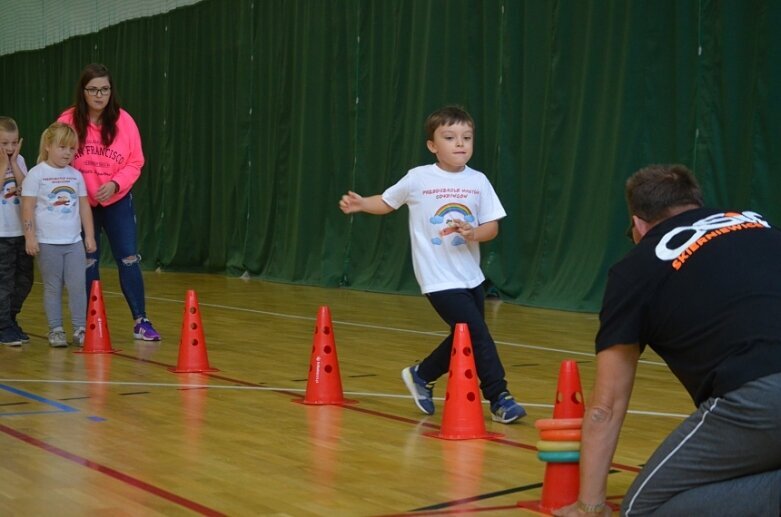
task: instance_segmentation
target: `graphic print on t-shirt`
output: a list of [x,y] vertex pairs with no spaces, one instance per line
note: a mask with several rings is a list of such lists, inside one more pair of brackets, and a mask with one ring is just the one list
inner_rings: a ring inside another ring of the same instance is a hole
[[68,186],[60,186],[53,189],[47,197],[49,203],[46,209],[51,212],[67,214],[73,211],[71,207],[77,198],[76,190]]
[[[465,205],[458,203],[448,203],[439,208],[434,215],[428,220],[431,224],[437,227],[437,235],[430,240],[435,245],[443,245],[443,237],[453,234],[451,241],[451,245],[455,246],[462,245],[466,243],[462,236],[457,233],[456,221],[460,221],[472,224],[476,220],[470,209]],[[440,229],[439,227],[445,225]]]
[[2,204],[13,204],[17,205],[20,203],[19,198],[19,189],[17,189],[15,178],[12,176],[10,177],[6,177],[3,184],[2,193]]
[[[677,227],[667,232],[656,246],[655,251],[657,258],[664,261],[671,260],[673,269],[679,270],[692,255],[713,239],[732,232],[750,229],[770,229],[770,224],[766,222],[760,214],[750,211],[743,212],[726,212],[714,214],[695,222],[690,226]],[[689,234],[688,239],[672,248],[670,246],[671,242],[678,234]]]

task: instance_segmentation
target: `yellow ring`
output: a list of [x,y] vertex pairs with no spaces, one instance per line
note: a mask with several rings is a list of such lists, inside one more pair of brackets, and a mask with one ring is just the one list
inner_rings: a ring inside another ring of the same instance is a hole
[[541,440],[536,443],[536,447],[538,451],[550,452],[557,451],[555,452],[566,451],[580,451],[580,441],[551,441]]

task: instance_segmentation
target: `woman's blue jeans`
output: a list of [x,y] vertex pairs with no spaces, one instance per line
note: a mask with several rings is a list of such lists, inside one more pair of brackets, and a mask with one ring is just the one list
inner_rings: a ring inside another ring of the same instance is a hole
[[104,229],[113,255],[118,268],[120,285],[125,298],[134,319],[146,317],[144,285],[140,265],[141,258],[137,249],[137,238],[136,219],[132,199],[132,194],[128,193],[124,198],[117,202],[108,206],[100,206],[92,207],[96,241],[98,247],[95,252],[87,254],[86,285],[88,297],[91,289],[92,282],[100,278],[99,268],[101,233]]

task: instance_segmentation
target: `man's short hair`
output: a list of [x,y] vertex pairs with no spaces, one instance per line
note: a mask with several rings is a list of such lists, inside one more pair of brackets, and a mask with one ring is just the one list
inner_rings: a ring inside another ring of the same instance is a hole
[[634,173],[626,182],[626,198],[630,213],[650,223],[655,223],[668,217],[671,209],[688,205],[694,205],[701,208],[704,204],[700,187],[692,172],[686,167],[680,164],[664,165],[655,164],[643,168]]
[[442,126],[449,126],[458,123],[464,123],[468,125],[474,130],[475,126],[474,121],[469,113],[460,106],[446,106],[435,111],[428,116],[425,122],[425,129],[428,140],[433,141],[436,129]]

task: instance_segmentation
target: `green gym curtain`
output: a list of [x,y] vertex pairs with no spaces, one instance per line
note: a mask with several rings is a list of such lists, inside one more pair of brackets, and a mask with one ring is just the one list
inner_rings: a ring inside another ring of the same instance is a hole
[[240,274],[276,281],[402,293],[418,292],[411,270],[405,208],[385,217],[341,214],[336,202],[349,189],[366,195],[379,193],[414,166],[431,162],[422,126],[426,114],[447,103],[466,107],[477,121],[476,148],[471,166],[488,174],[507,210],[497,239],[483,246],[483,270],[504,299],[528,305],[590,311],[598,309],[607,270],[631,246],[624,236],[628,218],[623,198],[623,180],[637,168],[653,162],[681,162],[693,168],[703,184],[708,203],[727,208],[751,208],[781,225],[781,144],[781,66],[781,3],[771,1],[389,0],[208,0],[161,15],[129,21],[45,48],[0,57],[3,81],[0,112],[18,119],[25,142],[22,154],[33,165],[40,133],[72,100],[73,88],[84,63],[102,61],[112,70],[120,98],[141,129],[147,163],[134,190],[144,267]]

